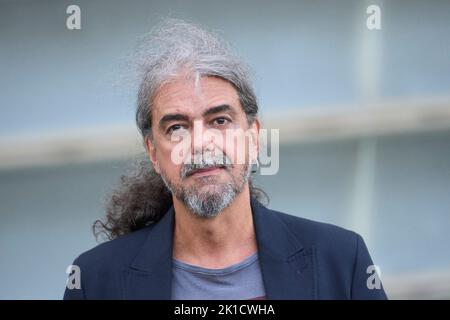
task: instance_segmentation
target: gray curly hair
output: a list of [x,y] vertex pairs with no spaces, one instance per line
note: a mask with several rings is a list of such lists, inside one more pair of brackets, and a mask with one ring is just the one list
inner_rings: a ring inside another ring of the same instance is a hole
[[230,46],[212,33],[208,32],[194,24],[175,19],[168,19],[157,27],[145,38],[138,50],[138,64],[141,74],[141,80],[138,92],[136,123],[143,137],[151,136],[152,106],[152,101],[160,87],[179,75],[182,70],[188,76],[212,76],[221,78],[232,84],[236,89],[243,109],[250,124],[257,118],[258,108],[256,97],[249,81],[249,68],[237,57],[233,55]]
[[[136,57],[140,82],[138,90],[136,116],[136,124],[143,138],[152,138],[152,114],[153,100],[161,87],[183,73],[187,76],[197,77],[202,76],[218,77],[227,81],[236,89],[240,102],[249,124],[253,123],[257,117],[258,107],[255,94],[249,80],[249,68],[238,57],[233,54],[229,45],[214,34],[203,29],[197,25],[176,19],[167,19],[160,24],[144,37],[136,51]],[[113,192],[106,206],[106,222],[98,220],[93,224],[93,231],[96,236],[103,232],[110,240],[117,237],[142,228],[159,220],[172,204],[172,195],[165,185],[161,176],[154,171],[149,160],[141,160],[131,173],[121,177],[121,183]],[[254,187],[250,177],[249,184],[251,195],[260,200],[268,197],[261,189]]]

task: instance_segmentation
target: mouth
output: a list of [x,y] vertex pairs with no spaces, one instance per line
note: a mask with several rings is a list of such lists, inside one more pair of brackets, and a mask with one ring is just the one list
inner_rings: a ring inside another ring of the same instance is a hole
[[225,166],[214,166],[216,167],[211,167],[200,169],[195,170],[189,173],[188,176],[205,176],[210,175],[217,174],[221,172],[221,170],[225,169]]

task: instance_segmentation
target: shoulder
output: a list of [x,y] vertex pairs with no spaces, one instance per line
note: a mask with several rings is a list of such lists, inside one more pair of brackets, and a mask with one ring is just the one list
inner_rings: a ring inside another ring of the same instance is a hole
[[373,271],[369,271],[369,267],[374,265],[364,241],[360,235],[354,232],[335,225],[315,221],[272,210],[269,210],[269,214],[276,216],[285,226],[285,230],[300,243],[305,247],[313,250],[314,254],[314,262],[318,273],[319,297],[325,299],[345,298],[354,299],[386,299],[386,295],[380,281],[380,290],[372,290],[366,285],[370,275],[374,278]]
[[343,241],[343,242],[350,241],[355,241],[359,235],[355,232],[333,224],[316,221],[304,218],[290,214],[270,209],[268,211],[272,214],[277,216],[285,225],[289,230],[293,232],[304,241],[309,242],[313,241],[314,242]]
[[112,269],[111,266],[120,267],[128,266],[139,252],[139,250],[153,227],[152,225],[119,237],[115,239],[104,242],[82,253],[75,259],[74,264],[78,266],[83,270],[90,270],[95,268],[99,272],[105,272]]
[[306,247],[312,247],[319,252],[317,253],[350,258],[354,258],[360,244],[363,241],[360,235],[353,231],[328,223],[320,222],[296,216],[291,214],[269,209],[268,212],[273,215],[282,222],[290,234],[300,243]]
[[76,266],[80,273],[80,290],[71,289],[66,287],[64,295],[64,299],[121,299],[120,293],[121,272],[129,267],[145,241],[153,226],[150,226],[142,229],[100,244],[89,250],[79,255],[73,262],[72,267]]

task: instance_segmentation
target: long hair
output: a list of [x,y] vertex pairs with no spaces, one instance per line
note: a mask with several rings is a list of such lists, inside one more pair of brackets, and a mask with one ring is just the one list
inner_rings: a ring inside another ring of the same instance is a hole
[[[152,115],[153,101],[159,88],[181,74],[189,76],[211,76],[220,78],[230,83],[236,89],[242,108],[246,115],[248,123],[252,124],[257,117],[258,107],[255,94],[249,80],[249,68],[238,57],[231,53],[230,46],[214,34],[205,30],[194,24],[175,19],[167,19],[157,26],[147,35],[143,37],[137,49],[135,58],[137,66],[139,81],[136,113],[135,118],[138,129],[144,140],[148,138],[152,139]],[[131,173],[122,176],[120,184],[113,192],[106,206],[106,222],[98,220],[93,224],[93,229],[96,236],[103,232],[110,239],[138,230],[159,220],[172,205],[172,195],[166,188],[161,176],[153,169],[149,160],[143,160],[134,167]],[[266,194],[259,188],[254,187],[250,176],[249,183],[251,196],[261,200],[268,199]]]
[[[150,161],[145,159],[138,161],[130,171],[130,172],[121,176],[120,183],[112,193],[106,205],[106,221],[96,220],[93,225],[93,231],[96,238],[101,235],[103,235],[110,240],[143,228],[159,221],[162,217],[173,204],[172,195],[165,185],[161,177],[153,168]],[[261,189],[253,185],[251,176],[249,179],[250,196],[261,202],[268,202],[268,195]]]

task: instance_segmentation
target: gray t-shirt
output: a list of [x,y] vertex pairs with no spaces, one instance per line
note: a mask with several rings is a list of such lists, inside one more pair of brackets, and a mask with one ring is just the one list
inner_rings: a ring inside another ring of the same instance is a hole
[[173,258],[173,267],[172,300],[215,300],[219,299],[228,300],[234,299],[238,300],[253,299],[265,299],[265,292],[257,252],[236,264],[220,269],[210,269],[188,264]]

